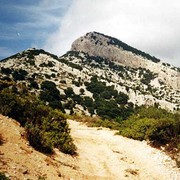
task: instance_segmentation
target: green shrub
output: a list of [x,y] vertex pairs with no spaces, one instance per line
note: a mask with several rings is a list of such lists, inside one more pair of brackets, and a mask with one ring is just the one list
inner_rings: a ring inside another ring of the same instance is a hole
[[[157,119],[161,118],[165,118],[167,117],[172,118],[176,118],[174,117],[178,115],[169,112],[164,109],[157,108],[152,106],[148,107],[142,106],[138,108],[135,114],[139,116],[139,118],[144,118],[144,117]],[[178,119],[177,116],[176,119]]]
[[115,99],[118,104],[123,104],[124,105],[128,103],[128,99],[129,99],[128,95],[125,94],[121,92],[119,92],[119,93]]
[[78,87],[82,86],[81,85],[81,82],[80,81],[76,81],[74,80],[73,79],[72,84],[74,84]]
[[92,98],[88,96],[84,96],[83,99],[83,106],[88,107],[93,107],[94,106],[93,99]]
[[[66,116],[62,113],[57,110],[53,110],[49,107],[45,107],[41,105],[40,107],[36,107],[37,111],[35,115],[33,115],[34,120],[33,124],[31,123],[32,124],[27,123],[26,126],[28,134],[28,137],[31,139],[30,144],[37,149],[43,152],[49,153],[52,152],[53,148],[56,147],[65,153],[74,154],[76,149],[75,145],[74,145],[71,137],[70,136],[70,131],[68,125],[66,121]],[[41,113],[41,117],[38,117],[37,113]]]
[[15,70],[12,74],[13,77],[15,81],[20,80],[25,80],[26,77],[28,73],[27,71],[20,69],[19,70]]
[[[20,108],[17,106],[21,106],[21,103],[19,103],[19,99],[17,97],[14,93],[11,92],[13,91],[7,90],[6,89],[4,90],[0,93],[0,111],[2,114],[7,116],[8,115],[9,117],[10,113],[14,118],[15,115],[13,111],[15,111],[17,110],[18,109]],[[16,108],[17,109],[15,110],[15,109],[16,106]]]
[[149,85],[149,84],[151,81],[152,80],[156,77],[156,74],[153,73],[149,70],[145,70],[145,73],[144,71],[142,72],[141,72],[143,76],[143,78],[141,80],[142,83],[148,85]]
[[41,85],[42,92],[41,90],[39,97],[42,101],[47,102],[48,102],[49,106],[53,108],[54,109],[59,109],[63,111],[64,111],[64,110],[61,103],[61,98],[59,90],[56,88],[56,84],[54,82],[48,81],[43,81]]
[[29,86],[31,88],[39,89],[39,86],[37,82],[33,80],[31,80]]
[[128,103],[128,99],[129,99],[127,95],[121,92],[118,93],[118,91],[114,89],[114,86],[106,86],[106,83],[104,82],[98,81],[98,77],[97,76],[93,76],[90,83],[88,82],[85,83],[87,90],[88,90],[93,93],[93,98],[96,100],[92,103],[92,105],[88,107],[91,107],[91,114],[93,114],[95,109],[98,115],[105,119],[117,119],[115,118],[120,117],[123,119],[127,119],[133,112],[133,108],[132,104]]
[[12,70],[9,68],[7,68],[1,67],[1,73],[8,75],[11,74]]
[[41,85],[41,89],[46,90],[56,89],[56,84],[54,82],[50,81],[43,81]]
[[93,126],[98,127],[105,127],[111,129],[118,130],[120,126],[120,124],[114,121],[106,120],[108,119],[102,120],[103,119],[98,119],[98,120],[94,122]]
[[79,91],[81,95],[84,95],[85,90],[82,88],[81,87]]
[[179,115],[173,114],[161,109],[159,109],[152,107],[147,108],[143,107],[141,107],[136,113],[127,120],[121,123],[120,134],[127,137],[139,140],[149,140],[154,144],[164,145],[171,142],[172,140],[173,139],[178,137],[180,133],[180,120]]
[[53,149],[52,143],[47,141],[45,137],[44,136],[44,132],[42,131],[41,130],[38,126],[34,126],[33,124],[28,124],[27,126],[26,124],[27,133],[27,137],[31,146],[32,146],[36,149],[42,152],[47,153],[52,153]]
[[37,97],[29,95],[16,94],[11,91],[6,89],[0,92],[0,113],[6,115],[15,119],[21,123],[21,125],[26,127],[28,140],[33,147],[41,152],[50,153],[52,152],[54,147],[59,148],[62,152],[71,154],[75,153],[76,148],[70,136],[70,131],[66,120],[66,116],[61,112],[57,110],[53,110],[52,108],[46,105],[41,101],[37,99]]
[[109,91],[106,91],[106,90],[101,93],[101,98],[107,99],[111,99],[112,95],[113,94]]
[[0,180],[9,180],[8,176],[7,178],[6,176],[3,172],[0,172]]
[[71,97],[74,96],[75,93],[74,92],[72,88],[70,87],[69,87],[63,91],[65,92],[65,93],[67,97]]
[[125,136],[131,138],[139,140],[144,140],[156,141],[156,140],[162,143],[163,143],[167,140],[170,140],[167,138],[172,137],[173,133],[172,131],[174,124],[175,123],[171,120],[162,119],[158,120],[154,119],[144,118],[143,119],[139,119],[134,121],[133,123],[131,120],[131,124],[128,120],[123,124],[126,125],[126,126],[121,129],[120,133]]
[[50,61],[48,61],[48,63],[43,62],[43,63],[38,66],[42,67],[53,67],[54,65],[54,63]]
[[74,95],[72,98],[75,103],[77,104],[81,104],[82,102],[82,97],[79,95]]
[[13,82],[5,80],[0,80],[0,90],[2,90],[9,87],[13,85]]

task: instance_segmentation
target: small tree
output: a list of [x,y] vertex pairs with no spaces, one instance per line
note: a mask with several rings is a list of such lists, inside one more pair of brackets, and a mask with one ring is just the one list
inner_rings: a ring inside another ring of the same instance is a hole
[[68,88],[64,90],[64,91],[67,96],[67,97],[71,97],[75,94],[72,88],[70,87],[68,87]]
[[32,80],[33,81],[30,81],[29,87],[32,88],[39,89],[38,83],[37,82]]
[[79,90],[81,95],[84,95],[85,90],[82,88]]
[[0,172],[0,179],[3,180],[9,180],[8,176],[7,178],[6,175],[4,173]]
[[27,71],[21,69],[17,71],[15,70],[12,74],[12,75],[15,81],[20,80],[25,80],[26,77],[28,73]]

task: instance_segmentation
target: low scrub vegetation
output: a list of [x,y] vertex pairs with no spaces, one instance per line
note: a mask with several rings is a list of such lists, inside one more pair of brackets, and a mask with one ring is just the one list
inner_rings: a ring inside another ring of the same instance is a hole
[[76,148],[74,144],[70,135],[70,130],[66,121],[66,117],[63,113],[56,109],[52,109],[51,107],[46,105],[36,97],[31,95],[18,93],[14,93],[13,90],[5,89],[0,92],[0,113],[7,116],[11,117],[15,119],[21,123],[21,125],[25,127],[27,131],[27,137],[31,145],[36,149],[42,152],[48,153],[52,153],[54,147],[59,148],[62,152],[70,154],[75,154]]
[[147,140],[151,145],[159,148],[162,146],[164,147],[166,152],[170,153],[171,157],[175,159],[177,162],[178,167],[180,163],[177,157],[177,153],[180,152],[180,114],[176,113],[178,114],[171,113],[163,109],[160,109],[156,107],[147,107],[143,106],[138,108],[134,111],[134,112],[128,119],[124,120],[120,118],[118,118],[111,120],[106,119],[102,119],[99,117],[78,117],[74,116],[73,118],[83,122],[88,122],[86,123],[90,126],[99,127],[104,127],[116,130],[118,130],[117,134],[130,138],[142,141],[143,140]]
[[150,141],[152,145],[159,146],[160,146],[168,144],[174,145],[170,148],[175,148],[173,147],[179,148],[180,146],[180,115],[178,114],[173,114],[166,111],[167,110],[160,109],[153,107],[141,107],[136,110],[134,114],[130,116],[127,120],[122,120],[120,117],[120,121],[118,118],[113,120],[103,119],[96,117],[97,118],[89,117],[74,117],[76,116],[72,117],[80,121],[87,122],[90,126],[101,127],[105,127],[116,130],[119,130],[119,134],[129,138],[132,138],[138,140],[146,140]]
[[9,180],[8,176],[7,178],[5,174],[6,173],[0,172],[0,173],[0,180]]
[[79,65],[66,60],[67,59],[60,58],[62,59],[58,59],[59,62],[66,64],[70,67],[72,68],[79,69],[77,70],[82,71],[83,68]]
[[139,140],[149,140],[152,144],[156,146],[160,146],[168,144],[172,146],[173,147],[168,146],[170,151],[173,148],[179,148],[180,146],[180,114],[173,114],[162,109],[160,109],[153,107],[140,107],[134,114],[128,118],[128,120],[122,122],[120,127],[119,134],[120,134],[127,137]]
[[[93,76],[90,83],[86,82],[85,84],[88,90],[92,93],[93,93],[93,98],[96,100],[87,106],[87,108],[93,107],[91,108],[96,109],[96,113],[100,116],[105,119],[115,119],[120,117],[122,119],[127,119],[133,112],[133,104],[128,102],[129,97],[125,94],[116,90],[115,90],[114,86],[106,86],[106,83],[104,82],[99,81],[97,77],[95,76]],[[94,112],[93,110],[92,115]]]
[[112,120],[104,119],[106,120],[98,119],[97,121],[93,123],[93,126],[98,127],[105,127],[110,129],[117,130],[119,129],[120,125],[118,122]]
[[50,104],[48,105],[54,109],[61,109],[59,110],[64,111],[61,103],[61,99],[59,90],[57,88],[55,83],[51,81],[43,81],[41,84],[41,88],[42,90],[39,97],[40,97],[40,99],[44,102]]
[[139,107],[127,120],[117,119],[110,120],[106,119],[102,119],[99,117],[83,117],[73,116],[72,118],[76,119],[80,121],[88,123],[89,126],[102,127],[106,127],[111,129],[118,130],[120,135],[138,140],[147,140],[151,142],[151,144],[157,147],[164,146],[168,144],[168,150],[173,150],[171,149],[176,148],[180,150],[180,114],[174,114],[166,111],[166,110],[155,108],[157,107],[146,107],[142,106],[144,107]]
[[120,126],[121,125],[117,122],[113,120],[103,119],[99,118],[101,117],[95,116],[96,117],[84,116],[73,115],[72,114],[71,119],[74,119],[80,122],[86,123],[88,125],[86,126],[95,127],[103,127],[108,128],[114,130],[119,130]]
[[166,152],[170,153],[171,157],[175,159],[177,163],[178,167],[180,163],[178,158],[177,157],[177,153],[180,152],[180,114],[175,114],[165,111],[167,110],[160,109],[153,107],[141,107],[131,116],[126,120],[121,122],[119,132],[119,134],[129,138],[132,138],[138,140],[147,140],[151,143],[150,144],[156,147],[160,147],[162,146],[164,147]]

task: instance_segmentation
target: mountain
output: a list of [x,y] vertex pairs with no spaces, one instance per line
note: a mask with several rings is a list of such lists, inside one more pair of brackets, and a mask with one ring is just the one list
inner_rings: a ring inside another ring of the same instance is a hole
[[180,68],[164,63],[158,59],[146,53],[136,49],[114,38],[95,32],[90,32],[74,41],[72,45],[71,50],[62,56],[58,57],[41,49],[29,49],[5,59],[0,62],[1,74],[0,72],[1,86],[7,86],[3,84],[11,81],[16,82],[18,91],[24,87],[30,92],[39,95],[41,99],[45,101],[54,107],[57,107],[68,113],[83,113],[87,115],[97,114],[103,117],[108,117],[112,118],[121,117],[126,120],[135,106],[148,105],[153,105],[173,111],[180,109]]
[[179,89],[180,87],[180,69],[174,67],[169,64],[161,62],[160,60],[148,54],[134,48],[116,39],[96,32],[91,32],[93,33],[87,33],[85,36],[81,37],[74,42],[71,49],[73,51],[75,51],[87,53],[91,56],[99,56],[103,58],[119,64],[125,66],[126,66],[137,69],[138,71],[138,68],[144,68],[158,74],[158,77],[165,83],[169,86],[171,86],[175,89]]
[[[124,157],[129,157],[128,161],[133,162],[133,167],[129,168],[129,162],[124,169],[124,173],[119,176],[119,171],[117,171],[117,177],[123,176],[131,178],[132,176],[148,177],[146,173],[142,176],[143,172],[149,172],[154,175],[154,169],[144,162],[143,158],[150,157],[148,161],[152,162],[155,157],[154,166],[165,161],[155,158],[158,156],[148,154],[142,157],[145,142],[166,152],[177,161],[179,167],[180,127],[180,89],[180,68],[164,63],[159,59],[132,47],[114,38],[95,32],[91,32],[77,39],[73,43],[70,51],[60,57],[40,49],[31,48],[0,61],[0,113],[6,117],[0,117],[2,128],[0,125],[0,143],[2,163],[8,161],[4,169],[0,168],[0,177],[4,177],[6,171],[13,177],[18,177],[14,173],[18,171],[25,176],[29,178],[36,176],[40,178],[51,177],[67,177],[67,167],[72,174],[70,176],[79,178],[94,175],[99,177],[100,169],[107,170],[107,178],[112,177],[114,180],[114,165],[120,165],[124,164]],[[20,129],[11,124],[12,120],[7,120],[7,116],[17,120],[20,126],[25,128],[25,133],[18,133],[13,129]],[[23,148],[32,153],[21,157],[20,159],[13,159],[18,151]],[[66,120],[69,118],[84,122],[91,126],[96,126],[101,128],[89,128],[76,122]],[[101,127],[106,127],[116,130],[116,135],[122,135],[121,137],[115,136],[111,136],[111,131],[107,130],[103,131]],[[34,156],[39,155],[35,163],[32,157],[30,164],[25,161],[27,156]],[[129,138],[140,140],[140,146],[136,146],[136,141],[132,141],[127,144]],[[114,157],[112,162],[100,155],[103,150],[106,157]],[[18,163],[12,166],[17,170],[10,171],[8,167],[12,167],[11,161]],[[43,168],[31,170],[34,165],[39,167],[43,165]],[[43,153],[49,153],[47,157],[35,151],[36,150]],[[26,140],[19,144],[20,136]],[[112,145],[112,150],[110,147],[110,142],[114,142],[117,146]],[[6,151],[13,146],[14,152]],[[60,151],[70,155],[61,155]],[[33,149],[27,146],[27,139],[29,144]],[[158,172],[154,177],[160,177]],[[138,168],[134,168],[137,161]],[[140,167],[144,167],[142,174]],[[175,171],[174,178],[178,177]],[[104,131],[102,138],[98,139],[101,135]],[[92,161],[93,157],[97,157],[97,159]],[[140,157],[135,152],[140,152]],[[126,137],[122,142],[122,136]],[[93,166],[97,167],[92,171]],[[104,161],[108,169],[105,168]],[[51,174],[47,166],[51,169]],[[145,166],[147,166],[146,171],[144,171]],[[20,146],[13,145],[18,143]],[[150,148],[147,152],[151,152]],[[158,155],[161,151],[157,151]],[[73,168],[73,172],[69,169]],[[116,162],[117,159],[121,160]],[[59,167],[63,168],[58,170]],[[125,153],[123,153],[125,147]]]

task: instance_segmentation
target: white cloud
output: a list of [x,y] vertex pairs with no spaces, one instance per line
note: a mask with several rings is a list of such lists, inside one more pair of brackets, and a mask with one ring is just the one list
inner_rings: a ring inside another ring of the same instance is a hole
[[47,38],[48,34],[54,31],[58,28],[61,21],[62,14],[64,13],[65,9],[67,9],[71,1],[72,0],[68,0],[64,2],[63,0],[38,0],[37,3],[33,3],[30,5],[19,3],[15,3],[8,7],[5,3],[2,8],[7,9],[11,12],[17,12],[13,14],[18,16],[17,17],[17,21],[12,22],[10,27],[6,22],[0,22],[0,24],[3,28],[3,30],[0,30],[0,39],[9,40],[17,39],[16,32],[18,32],[22,34],[22,36],[23,40],[28,39],[33,41],[35,39],[41,41]]
[[25,14],[23,15],[27,17],[25,22],[18,22],[16,25],[17,27],[22,28],[28,28],[26,27],[33,28],[41,28],[46,27],[59,26],[61,18],[61,13],[63,10],[67,5],[67,3],[62,3],[62,0],[58,1],[59,0],[42,0],[41,2],[34,5],[26,6],[28,5],[16,5],[11,8],[13,8]]
[[180,47],[180,10],[180,4],[178,0],[174,0],[170,2],[167,0],[150,0],[146,1],[142,0],[105,0],[73,0],[73,1],[69,9],[60,21],[58,31],[49,36],[47,40],[44,48],[56,54],[61,55],[70,49],[72,42],[77,38],[90,31],[97,31],[117,38],[132,46],[156,56],[163,60],[175,65],[180,66],[180,62],[178,62],[180,55],[179,51]]

